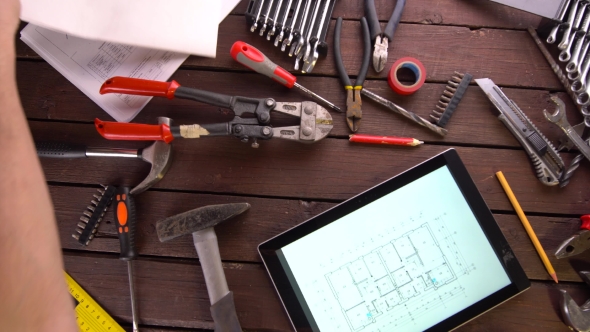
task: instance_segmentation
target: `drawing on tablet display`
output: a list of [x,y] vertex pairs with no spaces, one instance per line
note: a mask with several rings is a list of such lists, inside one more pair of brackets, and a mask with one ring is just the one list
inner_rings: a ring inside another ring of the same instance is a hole
[[413,321],[428,311],[441,306],[457,298],[465,297],[466,289],[460,283],[461,277],[475,270],[475,266],[466,262],[441,216],[430,222],[425,222],[383,245],[371,248],[365,244],[362,256],[351,256],[350,262],[324,275],[334,296],[340,305],[340,311],[345,317],[351,331],[360,331],[373,324],[390,327],[400,327]]

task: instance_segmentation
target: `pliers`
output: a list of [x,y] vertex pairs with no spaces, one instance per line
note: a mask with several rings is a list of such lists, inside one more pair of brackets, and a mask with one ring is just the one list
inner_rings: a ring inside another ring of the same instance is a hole
[[[182,87],[176,81],[164,82],[123,77],[114,77],[105,81],[100,90],[100,94],[113,93],[165,97],[169,99],[178,98],[189,99],[225,108],[231,109],[235,115],[232,121],[222,123],[169,126],[165,124],[155,125],[109,122],[96,119],[95,124],[97,130],[104,138],[116,140],[162,140],[168,143],[175,138],[198,138],[202,136],[234,136],[245,142],[253,140],[252,147],[258,148],[257,139],[267,140],[274,137],[308,143],[316,142],[326,137],[333,127],[332,117],[326,109],[313,102],[277,102],[271,98],[252,98],[237,96],[230,96],[197,89]],[[300,118],[300,126],[278,127],[270,126],[270,111],[277,112]],[[255,117],[241,117],[246,114],[251,114]]]
[[579,231],[563,242],[561,244],[558,248],[555,254],[556,258],[560,259],[580,254],[590,248],[590,215],[584,215],[580,217],[582,224]]
[[365,10],[370,29],[371,40],[375,40],[373,58],[373,66],[376,72],[380,72],[384,69],[388,56],[388,44],[393,38],[396,29],[400,21],[401,17],[406,1],[407,0],[398,0],[384,31],[381,30],[375,7],[374,0],[365,0]]
[[362,16],[361,23],[364,45],[363,58],[359,72],[354,87],[352,85],[345,68],[342,60],[340,44],[340,38],[342,26],[342,18],[339,17],[336,23],[334,35],[334,55],[337,69],[341,82],[347,92],[347,103],[346,120],[349,127],[352,132],[356,132],[359,128],[362,115],[362,109],[361,92],[366,75],[368,71],[371,47],[370,42],[369,28],[366,19]]

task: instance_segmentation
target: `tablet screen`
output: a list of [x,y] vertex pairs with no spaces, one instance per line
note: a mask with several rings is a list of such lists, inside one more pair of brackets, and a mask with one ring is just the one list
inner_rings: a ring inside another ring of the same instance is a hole
[[304,312],[313,330],[364,331],[408,331],[425,330],[510,284],[511,281],[461,192],[447,166],[443,166],[418,179],[277,250],[277,256],[299,301],[308,305]]

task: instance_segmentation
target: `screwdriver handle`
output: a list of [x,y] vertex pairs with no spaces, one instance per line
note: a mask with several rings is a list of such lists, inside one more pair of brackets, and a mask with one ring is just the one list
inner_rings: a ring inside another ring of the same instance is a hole
[[580,217],[581,221],[582,221],[581,229],[590,230],[590,214],[588,215],[584,215]]
[[99,134],[105,138],[111,140],[159,140],[164,141],[169,144],[174,138],[169,126],[165,124],[153,125],[130,123],[123,123],[106,121],[102,121],[97,118],[95,120],[95,127]]
[[296,81],[296,77],[267,58],[264,54],[254,47],[242,41],[238,41],[233,44],[230,52],[233,59],[247,67],[274,80],[287,87],[292,88]]
[[130,188],[128,187],[122,186],[117,188],[114,203],[117,206],[113,209],[117,232],[120,244],[120,259],[128,261],[134,259],[137,255],[135,248],[135,224],[136,220],[134,202],[133,198],[130,194]]
[[115,93],[149,96],[164,97],[173,100],[176,89],[181,86],[176,81],[166,82],[133,78],[116,76],[108,79],[104,82],[99,90],[100,94]]

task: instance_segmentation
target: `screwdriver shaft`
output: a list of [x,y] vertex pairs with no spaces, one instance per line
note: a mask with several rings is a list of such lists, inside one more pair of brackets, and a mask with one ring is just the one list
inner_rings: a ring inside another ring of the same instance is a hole
[[293,86],[299,89],[306,94],[311,97],[323,103],[332,109],[338,112],[343,112],[340,108],[335,105],[324,98],[318,95],[312,91],[295,82]]
[[138,332],[138,321],[136,303],[134,287],[133,274],[133,261],[128,259],[127,264],[128,270],[129,284],[130,290],[131,304],[132,314],[133,328],[133,332]]

